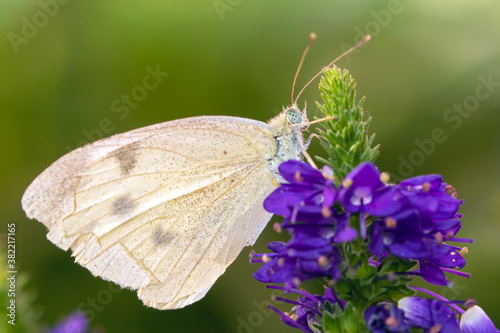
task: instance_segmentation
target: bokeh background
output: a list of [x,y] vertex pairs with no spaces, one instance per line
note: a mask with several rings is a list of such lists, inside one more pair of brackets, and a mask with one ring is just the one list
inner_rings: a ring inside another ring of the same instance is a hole
[[[461,211],[464,215],[461,236],[476,239],[467,256],[466,271],[473,273],[471,280],[456,279],[454,290],[437,289],[451,299],[474,298],[500,326],[499,298],[500,208],[499,169],[500,159],[500,44],[498,40],[500,2],[487,0],[402,1],[308,1],[288,0],[139,1],[1,0],[0,5],[0,133],[1,151],[0,176],[1,233],[7,233],[6,223],[16,222],[17,264],[25,282],[24,296],[33,298],[31,311],[42,327],[53,325],[79,306],[93,313],[91,327],[111,332],[294,332],[264,309],[271,293],[250,276],[258,267],[248,264],[246,249],[202,301],[181,310],[161,311],[145,308],[132,291],[119,291],[73,262],[72,257],[46,241],[44,225],[26,218],[20,204],[23,191],[36,176],[58,158],[83,143],[143,126],[183,117],[202,115],[230,115],[266,120],[274,116],[290,101],[291,83],[300,57],[310,32],[317,32],[318,38],[307,59],[299,78],[299,88],[321,68],[368,32],[374,37],[368,45],[338,62],[339,66],[350,70],[358,84],[358,97],[366,96],[365,108],[373,118],[371,129],[382,149],[377,166],[393,175],[393,179],[427,173],[442,173],[466,201]],[[168,73],[157,86],[125,107],[120,96],[139,91],[148,69]],[[318,114],[313,102],[319,98],[316,81],[305,92],[299,103],[308,102],[310,117]],[[277,238],[270,224],[253,249],[261,253],[268,242]],[[429,143],[436,128],[443,130],[447,138]],[[310,150],[313,155],[322,153],[316,140]],[[91,301],[100,298],[95,307]]]

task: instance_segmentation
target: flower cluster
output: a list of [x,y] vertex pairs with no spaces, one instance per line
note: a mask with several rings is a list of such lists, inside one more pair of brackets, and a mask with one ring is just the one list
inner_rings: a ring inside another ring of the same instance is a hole
[[[383,255],[387,252],[402,258],[419,260],[419,274],[427,281],[431,283],[444,286],[448,284],[444,271],[448,268],[463,268],[465,261],[459,252],[461,248],[442,243],[443,241],[452,242],[461,225],[460,219],[461,215],[456,212],[463,201],[456,199],[456,192],[452,187],[442,182],[441,175],[427,175],[408,179],[393,187],[400,197],[402,208],[398,212],[385,216],[378,215],[378,220],[374,222],[370,235],[371,239],[370,248],[371,252],[376,255]],[[458,241],[469,241],[471,240],[458,239]]]
[[466,264],[459,252],[460,248],[443,242],[452,242],[461,225],[460,216],[457,211],[462,201],[456,198],[456,192],[437,175],[420,176],[406,180],[397,185],[387,185],[388,175],[379,172],[373,163],[364,162],[351,171],[337,189],[330,177],[328,168],[324,168],[325,175],[304,162],[291,160],[280,165],[279,170],[286,183],[279,186],[264,202],[265,210],[285,217],[281,227],[291,232],[291,239],[288,243],[276,242],[268,244],[273,253],[254,256],[253,262],[263,261],[264,265],[253,275],[257,280],[267,283],[287,283],[296,286],[301,282],[316,277],[328,277],[336,281],[341,276],[338,267],[342,259],[338,249],[339,244],[358,238],[358,231],[349,224],[354,213],[359,217],[359,233],[362,239],[366,236],[366,220],[371,219],[369,235],[369,249],[373,255],[381,257],[392,254],[398,257],[419,262],[419,268],[411,273],[421,275],[426,281],[439,285],[448,285],[444,269],[461,268]]
[[[318,325],[325,320],[325,301],[344,312],[346,303],[340,291],[334,297],[335,287],[340,290],[343,279],[353,286],[361,280],[352,276],[354,271],[364,271],[364,278],[372,284],[389,281],[397,276],[418,275],[428,282],[438,285],[448,285],[445,272],[469,276],[456,270],[465,266],[462,249],[448,243],[472,241],[455,237],[461,226],[461,215],[456,212],[463,201],[458,199],[453,187],[443,182],[441,175],[428,175],[411,178],[396,184],[389,184],[387,175],[378,171],[374,164],[365,161],[355,168],[336,186],[328,166],[320,171],[301,161],[291,160],[280,165],[279,170],[284,182],[263,202],[266,210],[284,217],[284,221],[276,228],[287,230],[291,236],[289,242],[273,242],[267,245],[272,253],[252,254],[251,262],[262,262],[261,266],[254,274],[254,278],[264,283],[284,284],[283,290],[289,293],[301,293],[297,300],[279,299],[295,305],[291,313],[286,314],[273,307],[287,325],[300,328],[305,332],[312,332],[311,325]],[[410,332],[410,327],[422,328],[427,332],[460,332],[457,316],[458,307],[454,310],[441,301],[412,297],[401,298],[398,307],[390,303],[380,302],[380,295],[365,296],[365,303],[371,306],[364,309],[363,316],[370,332]],[[303,282],[314,278],[320,278],[330,283],[325,296],[310,295],[304,290],[295,289]],[[353,266],[345,251],[348,242],[352,248],[365,249],[369,256],[365,261],[373,270],[360,270],[364,259],[358,259]],[[406,264],[408,269],[387,273],[388,257]],[[355,300],[356,290],[350,288],[346,299]],[[368,290],[360,284],[359,296]]]
[[[292,160],[280,166],[280,174],[288,183],[282,185],[269,196],[264,203],[265,208],[271,212],[284,216],[286,220],[280,225],[291,233],[292,237],[288,243],[278,242],[269,243],[268,247],[273,253],[253,255],[252,262],[265,262],[253,276],[258,280],[265,283],[284,283],[290,287],[297,286],[303,281],[320,276],[338,278],[339,276],[338,265],[341,261],[340,252],[336,245],[338,241],[353,239],[356,235],[355,229],[349,227],[345,215],[334,213],[331,208],[337,197],[337,190],[330,179],[325,179],[319,171],[302,162]],[[299,220],[306,223],[295,223]]]

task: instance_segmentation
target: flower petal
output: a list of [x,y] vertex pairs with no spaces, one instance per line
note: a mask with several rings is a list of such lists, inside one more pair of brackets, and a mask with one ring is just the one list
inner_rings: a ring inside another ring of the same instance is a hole
[[439,189],[440,186],[443,180],[441,175],[437,174],[430,174],[428,175],[423,175],[410,178],[404,180],[400,182],[401,187],[402,186],[410,186],[410,187],[422,185],[426,183],[430,183],[430,189]]
[[460,322],[460,328],[462,333],[496,333],[500,332],[495,326],[494,324],[484,311],[479,306],[475,305],[467,310],[462,316]]
[[400,299],[398,303],[398,308],[404,311],[406,317],[411,325],[416,327],[425,328],[431,326],[431,315],[429,307],[428,300],[424,298],[418,297],[405,297]]
[[398,308],[402,309],[404,312],[409,324],[414,327],[422,328],[427,332],[460,333],[456,313],[443,303],[436,300],[426,299],[419,297],[405,297],[400,300],[398,304]]
[[402,209],[404,199],[400,192],[396,188],[392,187],[387,187],[377,191],[373,195],[372,202],[368,205],[366,205],[366,212],[373,216],[387,216],[395,213]]
[[321,172],[311,166],[307,163],[297,160],[290,160],[280,164],[278,168],[280,175],[287,181],[293,184],[300,184],[304,182],[321,184],[324,183],[325,179],[321,173]]
[[448,285],[448,281],[445,274],[438,266],[426,263],[422,261],[420,263],[420,272],[424,280],[435,285],[446,286]]

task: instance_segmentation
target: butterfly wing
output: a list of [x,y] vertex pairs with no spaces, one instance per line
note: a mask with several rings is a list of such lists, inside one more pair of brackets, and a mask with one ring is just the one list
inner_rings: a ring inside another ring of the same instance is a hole
[[271,216],[262,207],[263,200],[273,189],[271,172],[268,162],[276,152],[276,146],[268,124],[243,118],[215,116],[187,118],[146,127],[110,137],[85,146],[65,155],[40,174],[27,189],[21,202],[28,216],[44,223],[49,229],[47,238],[64,250],[71,248],[77,261],[96,275],[125,287],[138,290],[138,295],[147,306],[163,309],[179,308],[200,300],[245,246],[253,244]]

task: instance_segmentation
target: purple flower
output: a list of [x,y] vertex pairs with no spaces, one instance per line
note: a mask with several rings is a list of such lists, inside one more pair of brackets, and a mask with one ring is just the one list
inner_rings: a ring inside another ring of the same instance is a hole
[[410,327],[404,317],[404,312],[396,307],[395,305],[387,303],[383,303],[378,305],[367,308],[363,314],[366,324],[370,332],[377,333],[402,332],[410,332]]
[[318,277],[326,277],[336,280],[341,276],[337,266],[341,260],[340,251],[336,243],[351,241],[357,237],[357,231],[349,225],[349,215],[338,213],[334,206],[337,195],[337,190],[331,179],[325,178],[322,173],[304,162],[293,160],[280,164],[279,169],[281,176],[290,183],[282,184],[265,199],[264,206],[268,211],[286,217],[281,227],[291,233],[291,238],[288,243],[278,242],[269,243],[268,247],[273,253],[252,255],[251,263],[263,262],[262,266],[252,275],[258,280],[265,283],[284,283],[289,286],[297,286],[303,281]]
[[[313,333],[313,330],[310,328],[311,324],[319,325],[318,317],[322,317],[322,308],[324,309],[327,303],[331,305],[337,304],[331,288],[325,288],[325,295],[312,295],[304,290],[299,290],[274,286],[270,286],[271,289],[279,289],[284,290],[289,293],[294,293],[299,294],[297,301],[280,297],[275,297],[276,300],[295,305],[290,312],[284,313],[273,306],[268,305],[270,308],[281,316],[281,320],[287,325],[291,327],[298,328],[307,333]],[[344,306],[343,301],[340,305]]]
[[[351,171],[342,182],[342,187],[339,194],[339,200],[344,208],[351,213],[356,213],[363,210],[371,215],[386,215],[392,213],[397,210],[400,205],[389,197],[385,197],[385,189],[389,189],[385,183],[381,181],[381,174],[373,163],[364,162]],[[382,206],[380,200],[382,200],[386,203]]]
[[[384,255],[386,251],[396,256],[407,259],[414,260],[418,260],[420,264],[420,275],[427,281],[439,285],[447,285],[448,282],[444,273],[440,268],[461,268],[465,265],[465,261],[461,255],[457,252],[457,248],[443,243],[443,237],[441,232],[428,217],[421,217],[417,209],[411,209],[399,213],[381,220],[375,221],[370,233],[370,243],[369,248],[372,253],[379,256]],[[450,222],[449,226],[455,225]]]
[[279,170],[280,174],[288,183],[282,184],[265,199],[264,204],[264,208],[269,212],[280,215],[293,222],[298,221],[297,217],[292,216],[299,211],[303,213],[301,217],[303,222],[314,222],[323,216],[328,216],[331,212],[330,208],[336,200],[337,194],[337,190],[331,179],[325,178],[321,172],[315,169],[308,164],[301,161],[294,160],[290,160],[279,165]]
[[386,216],[394,213],[400,210],[403,205],[401,193],[393,187],[386,185],[382,180],[382,175],[378,170],[373,163],[366,162],[360,164],[350,172],[342,182],[342,186],[339,192],[339,200],[342,206],[347,212],[354,213],[360,213],[361,225],[361,236],[364,237],[366,233],[364,214],[367,213],[373,216]]
[[437,300],[421,298],[422,297],[404,297],[398,303],[398,308],[404,311],[404,315],[407,319],[410,326],[424,329],[425,333],[443,332],[450,333],[460,333],[456,312],[442,302]]
[[459,207],[464,201],[456,199],[457,195],[456,191],[449,185],[442,182],[442,175],[432,174],[410,178],[403,181],[397,187],[405,197],[407,202],[407,207],[415,208],[419,210],[421,216],[427,216],[431,218],[440,220],[455,219],[455,215]]
[[496,333],[500,332],[495,326],[491,320],[482,309],[478,305],[474,305],[465,312],[462,316],[460,322],[460,329],[462,333]]
[[273,242],[268,244],[268,248],[274,252],[269,254],[258,254],[253,257],[251,263],[260,262],[264,263],[253,275],[255,279],[265,283],[285,283],[290,286],[297,286],[302,282],[317,277],[329,277],[333,279],[338,279],[340,275],[338,269],[338,265],[341,259],[339,250],[332,240],[334,233],[332,227],[309,227],[306,225],[297,225],[297,227],[304,226],[304,228],[295,228],[291,239],[288,243],[278,242]]
[[83,333],[88,332],[88,322],[87,318],[83,313],[79,312],[74,312],[54,327],[48,330],[46,333]]

